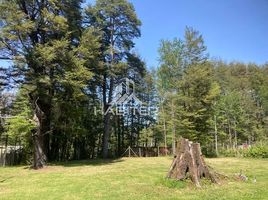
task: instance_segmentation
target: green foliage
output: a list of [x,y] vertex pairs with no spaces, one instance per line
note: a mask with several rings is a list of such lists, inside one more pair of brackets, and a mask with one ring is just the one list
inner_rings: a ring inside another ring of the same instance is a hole
[[[209,121],[213,112],[212,108],[216,99],[220,93],[220,87],[213,77],[213,68],[211,63],[207,62],[206,48],[201,35],[196,31],[191,28],[185,28],[185,40],[175,39],[172,41],[162,41],[159,49],[160,59],[160,66],[158,70],[158,90],[161,99],[159,119],[161,125],[163,120],[167,122],[169,132],[176,135],[176,137],[183,136],[195,141],[208,141],[210,125]],[[171,113],[171,115],[167,115],[164,113]]]
[[200,32],[191,27],[186,27],[185,31],[184,40],[185,40],[184,51],[185,62],[186,66],[185,67],[190,64],[202,63],[208,59],[207,47],[205,45],[204,40]]
[[33,114],[30,106],[25,88],[21,87],[19,91],[16,96],[16,98],[12,105],[11,112],[12,117],[6,120],[6,132],[8,135],[8,140],[9,144],[14,145],[14,143],[18,143],[23,146],[25,152],[31,152],[31,144],[32,132],[35,128],[35,124],[32,119],[33,119]]
[[[158,129],[163,132],[167,131],[167,138],[175,138],[172,135],[176,134],[176,139],[182,136],[201,143],[206,154],[212,154],[216,152],[211,148],[211,144],[215,142],[215,127],[216,125],[218,143],[224,144],[235,149],[238,145],[246,142],[251,143],[267,138],[267,111],[266,107],[267,99],[267,68],[261,68],[253,64],[233,63],[227,64],[220,61],[208,61],[208,56],[202,35],[197,31],[192,28],[186,27],[184,40],[176,39],[170,41],[166,40],[161,41],[159,50],[160,64],[157,73],[157,87],[160,101],[159,106],[158,124]],[[227,151],[226,154],[232,154]]]
[[268,149],[267,144],[259,143],[256,144],[244,149],[221,149],[220,151],[220,155],[226,157],[245,157],[252,158],[268,158]]
[[224,157],[236,157],[238,155],[238,151],[233,149],[220,149],[219,154]]
[[242,154],[244,158],[245,157],[260,158],[268,158],[268,146],[266,145],[256,144],[258,145],[255,145],[251,147],[246,150],[243,150]]
[[[100,63],[100,68],[94,69],[95,75],[97,82],[96,89],[101,93],[99,95],[106,110],[113,99],[115,86],[121,82],[122,82],[122,78],[129,78],[137,83],[144,82],[142,78],[145,66],[138,55],[131,51],[134,46],[134,39],[140,37],[140,27],[141,23],[137,16],[133,4],[125,0],[97,0],[94,5],[89,5],[85,10],[85,24],[89,27],[93,27],[98,30],[100,30],[100,44],[101,44],[99,57]],[[121,145],[124,144],[124,135],[123,128],[120,127],[122,123],[129,127],[130,133],[128,133],[127,140],[129,139],[130,144],[132,145],[134,140],[134,134],[138,135],[137,131],[134,132],[135,127],[133,126],[142,127],[136,129],[141,130],[143,126],[140,121],[140,116],[137,117],[132,114],[121,119],[121,122],[116,122],[116,117],[112,118],[109,114],[103,116],[103,148],[102,146],[103,154],[103,158],[108,156],[109,139],[113,131],[117,137],[118,155],[120,152]],[[111,128],[114,123],[115,132]]]
[[[182,136],[201,143],[205,155],[215,155],[216,139],[218,146],[223,146],[228,149],[236,149],[239,144],[246,143],[252,144],[268,138],[268,65],[245,64],[237,62],[227,63],[209,60],[207,49],[201,33],[190,27],[186,27],[184,37],[171,40],[161,40],[159,50],[159,65],[156,71],[146,70],[146,65],[141,56],[133,50],[134,40],[141,35],[140,30],[141,22],[136,14],[133,4],[125,0],[99,0],[82,10],[82,0],[49,0],[45,1],[15,0],[2,0],[0,6],[0,55],[13,60],[14,65],[8,69],[1,68],[0,87],[0,110],[2,114],[10,114],[14,116],[6,121],[6,126],[1,119],[0,132],[7,132],[12,140],[21,136],[26,147],[31,145],[33,132],[39,133],[40,142],[49,160],[62,160],[98,157],[102,151],[111,149],[113,154],[121,155],[125,147],[150,144],[155,145],[175,146],[176,140]],[[121,116],[102,115],[93,111],[95,107],[106,109],[115,97],[115,87],[122,82],[125,77],[135,82],[136,96],[150,109],[158,108],[159,112],[144,116],[131,112]],[[7,101],[3,92],[8,80],[11,88],[15,82],[20,89],[14,101]],[[247,152],[242,152],[243,156],[265,157],[266,148],[254,146]],[[33,116],[37,117],[39,123],[33,124]],[[233,155],[233,152],[223,151],[222,154]]]

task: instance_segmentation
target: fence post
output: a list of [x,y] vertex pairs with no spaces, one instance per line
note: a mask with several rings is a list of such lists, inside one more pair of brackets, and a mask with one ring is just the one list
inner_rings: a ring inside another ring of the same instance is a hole
[[3,154],[2,150],[3,152],[3,147],[1,147],[0,150],[1,150],[0,157],[0,163],[3,163]]
[[7,149],[8,139],[8,135],[6,135],[5,145],[5,149],[3,159],[3,167],[7,166],[6,165],[6,159]]
[[14,149],[12,151],[13,157],[12,155],[12,160],[11,165],[16,165],[16,159],[17,161],[16,157],[17,153],[16,149],[17,141],[17,137],[15,138]]

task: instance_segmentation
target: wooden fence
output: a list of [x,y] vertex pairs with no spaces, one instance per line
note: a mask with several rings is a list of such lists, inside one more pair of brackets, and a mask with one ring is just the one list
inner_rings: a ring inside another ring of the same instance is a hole
[[23,149],[17,139],[13,142],[9,141],[9,139],[7,135],[1,135],[0,138],[0,166],[10,166],[20,164],[22,160],[23,153]]

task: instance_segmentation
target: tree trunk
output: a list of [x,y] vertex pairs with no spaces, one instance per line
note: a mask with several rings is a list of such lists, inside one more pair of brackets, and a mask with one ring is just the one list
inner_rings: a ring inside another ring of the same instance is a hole
[[235,139],[234,144],[234,148],[237,149],[238,142],[237,137],[236,123],[236,121],[234,121],[234,138],[235,136],[234,141]]
[[232,138],[231,127],[229,117],[228,119],[228,126],[229,140],[229,148],[232,148]]
[[[109,141],[110,135],[110,126],[111,120],[110,118],[111,116],[109,112],[106,112],[104,116],[104,126],[103,145],[103,158],[107,158],[108,156]],[[108,102],[107,104],[106,94],[107,90],[106,86],[107,80],[105,75],[104,79],[103,96],[105,107],[105,113],[109,107],[109,103],[111,103],[112,102],[113,88],[114,81],[113,74],[110,78],[109,92],[108,97]],[[112,26],[110,34],[110,52],[111,60],[108,67],[109,71],[112,71],[114,62],[114,22],[112,18],[110,18],[110,22]]]
[[[47,160],[47,158],[44,151],[44,138],[42,132],[41,124],[39,120],[39,119],[35,120],[37,121],[38,120],[37,125],[36,131],[33,135],[33,143],[34,153],[33,166],[31,166],[35,169],[39,169],[43,168],[46,164]],[[34,119],[39,118],[35,115]]]
[[109,105],[107,105],[107,79],[106,75],[104,75],[103,82],[103,99],[104,113],[104,117],[103,121],[104,125],[103,139],[103,143],[102,150],[103,158],[106,158],[108,154],[108,145],[109,129],[109,117],[107,113],[106,115],[107,108],[108,110]]
[[33,163],[32,167],[35,169],[39,169],[44,167],[46,165],[47,159],[44,149],[44,122],[43,124],[44,118],[44,114],[41,110],[36,100],[35,105],[35,111],[34,120],[36,123],[36,131],[37,132],[33,133],[33,150],[34,154]]
[[121,129],[120,124],[121,126],[120,121],[120,116],[117,116],[117,155],[120,156],[121,154]]
[[177,150],[177,154],[173,161],[168,173],[167,177],[172,178],[178,180],[182,180],[186,179],[189,176],[192,181],[197,187],[201,187],[200,183],[200,179],[202,178],[206,178],[210,179],[213,183],[218,183],[217,179],[216,178],[213,173],[210,172],[209,169],[205,163],[203,156],[201,152],[200,144],[198,143],[192,143],[192,142],[187,140],[187,139],[182,138],[180,142],[180,144]]
[[215,135],[215,152],[218,157],[218,138],[217,123],[217,118],[215,114],[214,116],[214,121]]
[[176,132],[175,117],[175,113],[174,102],[172,98],[172,147],[173,155],[177,154],[176,153]]
[[163,124],[164,136],[164,140],[165,154],[167,157],[167,151],[168,153],[167,146],[167,135],[166,126],[165,111],[163,105],[160,107],[162,108],[163,116],[164,116],[163,119]]
[[34,158],[32,167],[35,169],[39,169],[44,167],[46,164],[47,160],[46,156],[44,152],[44,149],[43,138],[40,131],[40,128],[37,128],[37,130],[36,134],[33,135],[33,139],[34,153]]
[[110,135],[110,115],[108,112],[104,117],[104,127],[103,142],[103,158],[107,158],[108,156],[109,139]]
[[110,136],[111,120],[111,114],[108,110],[112,101],[113,89],[114,80],[112,77],[110,80],[109,89],[108,100],[108,104],[106,101],[106,93],[104,96],[105,107],[104,120],[104,127],[103,144],[103,158],[107,158],[108,156],[109,140]]

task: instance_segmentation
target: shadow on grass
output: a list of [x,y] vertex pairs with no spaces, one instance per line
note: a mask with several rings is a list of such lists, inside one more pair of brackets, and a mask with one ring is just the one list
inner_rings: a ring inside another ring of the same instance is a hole
[[70,167],[87,166],[96,166],[109,165],[121,162],[125,161],[124,160],[120,158],[116,159],[101,159],[83,160],[77,160],[62,162],[55,162],[49,163],[48,167],[49,166],[57,166]]

